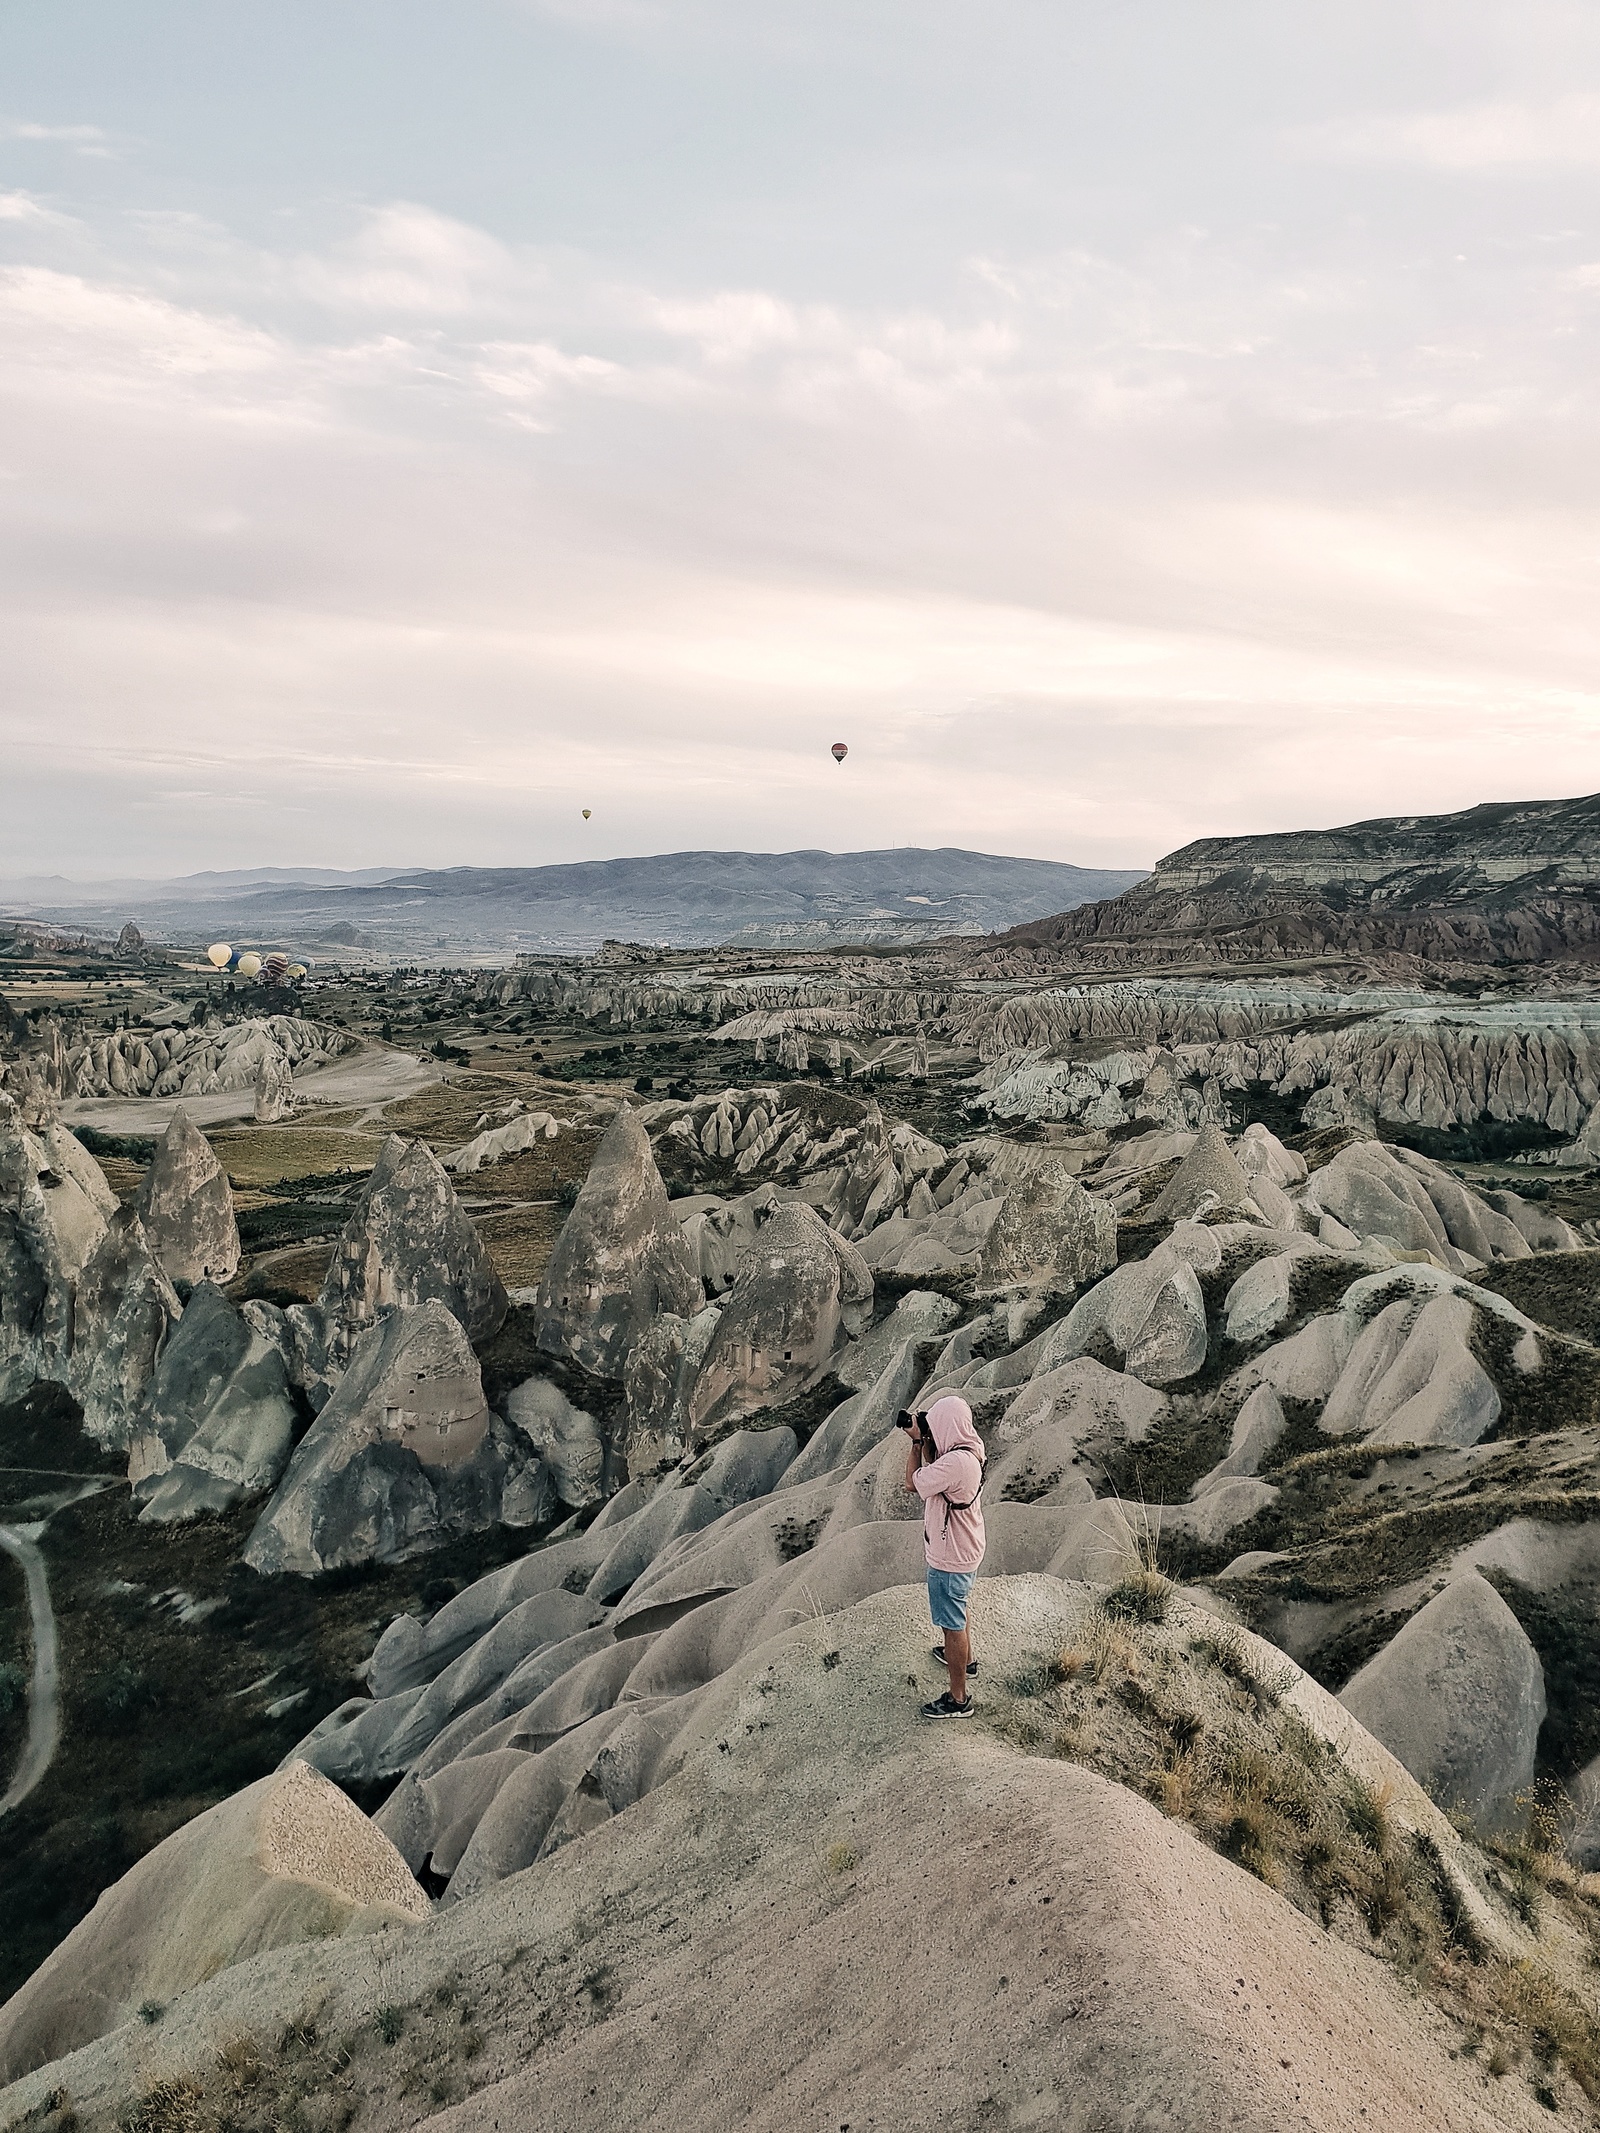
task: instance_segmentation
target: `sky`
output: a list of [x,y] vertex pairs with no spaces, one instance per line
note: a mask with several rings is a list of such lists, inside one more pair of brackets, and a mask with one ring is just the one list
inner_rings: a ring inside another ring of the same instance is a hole
[[8,0],[0,26],[0,874],[167,875],[220,865],[513,865],[695,848],[958,846],[1102,865],[1144,865],[1190,839],[1600,790],[1600,9],[1526,0],[424,0]]

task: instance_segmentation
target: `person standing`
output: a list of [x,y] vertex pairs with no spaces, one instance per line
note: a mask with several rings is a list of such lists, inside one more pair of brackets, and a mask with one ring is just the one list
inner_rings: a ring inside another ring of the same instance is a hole
[[980,1500],[985,1453],[967,1402],[952,1394],[937,1398],[921,1417],[912,1417],[905,1486],[921,1496],[930,1611],[933,1625],[944,1637],[934,1654],[948,1667],[949,1689],[921,1710],[928,1719],[971,1717],[975,1708],[967,1686],[967,1674],[973,1670],[968,1627],[968,1597],[985,1552],[986,1538]]

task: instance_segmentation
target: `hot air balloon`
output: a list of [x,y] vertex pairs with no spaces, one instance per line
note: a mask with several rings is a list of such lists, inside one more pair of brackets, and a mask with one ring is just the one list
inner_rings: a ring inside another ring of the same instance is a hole
[[208,961],[219,970],[226,967],[232,958],[233,952],[230,943],[220,942],[210,946],[207,951]]
[[263,973],[270,982],[275,985],[283,982],[287,975],[290,967],[288,957],[280,952],[271,952],[263,960],[262,967]]
[[259,975],[262,969],[262,960],[258,953],[251,951],[241,956],[237,966],[240,975],[247,979],[253,979]]
[[298,983],[308,975],[307,966],[298,963],[290,965],[287,974],[290,981]]
[[591,809],[585,808],[581,811],[582,817],[587,822],[591,817]]
[[836,762],[841,764],[848,753],[848,745],[840,741],[832,744],[831,752]]

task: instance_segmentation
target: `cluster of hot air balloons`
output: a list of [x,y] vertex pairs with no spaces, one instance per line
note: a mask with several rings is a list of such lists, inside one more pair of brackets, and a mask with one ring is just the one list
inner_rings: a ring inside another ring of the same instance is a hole
[[217,970],[234,973],[248,980],[263,978],[271,985],[281,985],[287,981],[297,982],[307,976],[307,965],[290,961],[288,956],[277,950],[263,955],[253,950],[240,950],[225,942],[211,944],[207,952],[208,959]]

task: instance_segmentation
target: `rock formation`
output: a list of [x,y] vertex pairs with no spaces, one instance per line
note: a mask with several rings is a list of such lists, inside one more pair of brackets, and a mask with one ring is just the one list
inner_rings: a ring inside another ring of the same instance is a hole
[[[292,1456],[280,1486],[261,1514],[244,1554],[258,1572],[312,1574],[361,1562],[401,1560],[457,1535],[481,1531],[505,1518],[505,1493],[539,1457],[533,1447],[487,1410],[477,1361],[458,1320],[437,1300],[391,1308],[361,1336],[334,1394]],[[523,1489],[536,1518],[538,1496]]]
[[197,1286],[162,1354],[132,1427],[128,1475],[145,1520],[161,1522],[225,1509],[241,1499],[269,1491],[284,1474],[299,1419],[275,1328],[263,1324],[271,1308],[255,1302],[237,1310],[210,1282]]
[[73,1343],[75,1294],[79,1280],[119,1205],[99,1167],[69,1130],[52,1118],[28,1127],[14,1098],[0,1090],[0,1379],[8,1375],[22,1389],[35,1378],[65,1378]]
[[355,1048],[358,1041],[347,1033],[297,1016],[278,1015],[225,1025],[175,1026],[152,1030],[124,1030],[98,1036],[71,1051],[67,1063],[70,1094],[82,1097],[191,1097],[254,1088],[264,1062],[283,1059],[292,1067],[323,1063]]
[[1537,1653],[1506,1603],[1481,1576],[1471,1573],[1456,1579],[1408,1621],[1388,1646],[1354,1676],[1340,1693],[1340,1700],[1410,1770],[1444,1808],[1460,1810],[1485,1829],[1512,1827],[1522,1818],[1533,1783],[1538,1735],[1547,1711],[1543,1672]]
[[65,1380],[82,1407],[84,1429],[106,1448],[121,1450],[127,1445],[161,1352],[182,1308],[171,1283],[151,1251],[138,1215],[132,1208],[118,1208],[81,1272],[73,1303],[73,1333]]
[[1109,1271],[1116,1261],[1116,1217],[1105,1201],[1094,1198],[1059,1164],[1045,1159],[1007,1187],[997,1217],[988,1230],[977,1264],[977,1293],[988,1294],[1017,1289],[1069,1292]]
[[680,1226],[673,1215],[644,1129],[629,1107],[622,1106],[599,1146],[587,1177],[557,1241],[537,1298],[539,1344],[550,1353],[569,1357],[598,1376],[621,1379],[630,1349],[660,1311],[692,1317],[704,1300]]
[[447,1174],[426,1143],[389,1136],[339,1241],[318,1301],[330,1328],[330,1351],[337,1359],[350,1355],[361,1336],[388,1307],[440,1302],[454,1315],[473,1343],[490,1339],[503,1322],[508,1305],[504,1287],[473,1224],[461,1208]]
[[702,1440],[735,1420],[792,1397],[822,1373],[852,1328],[861,1328],[873,1294],[873,1277],[859,1255],[803,1202],[777,1208],[746,1253],[697,1375],[687,1414],[692,1434]]
[[292,1065],[287,1056],[280,1052],[262,1056],[255,1078],[254,1118],[257,1123],[278,1123],[292,1117],[295,1107]]
[[240,1243],[229,1180],[210,1145],[180,1106],[173,1114],[143,1180],[136,1205],[150,1248],[171,1280],[191,1285],[199,1281],[228,1282],[239,1267]]

